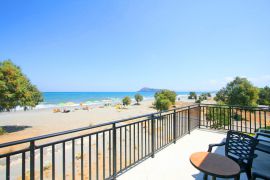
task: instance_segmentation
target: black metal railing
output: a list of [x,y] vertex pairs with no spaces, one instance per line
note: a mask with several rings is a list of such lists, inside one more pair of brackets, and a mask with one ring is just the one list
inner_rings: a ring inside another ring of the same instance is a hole
[[194,105],[175,109],[164,112],[145,115],[106,123],[98,125],[71,130],[7,143],[0,144],[0,179],[32,179],[100,179],[114,179],[123,172],[149,157],[154,157],[156,153],[167,146],[199,126],[200,109],[199,105]]
[[249,107],[218,105],[200,105],[200,127],[202,126],[207,128],[218,129],[229,130],[233,130],[241,132],[253,134],[260,128],[270,128],[270,112],[269,108]]
[[259,128],[267,128],[270,124],[270,114],[269,109],[265,109],[254,107],[248,107],[196,104],[195,105],[174,109],[159,113],[154,113],[92,126],[31,138],[12,142],[0,144],[0,179],[32,179],[84,179],[114,179],[125,171],[144,160],[150,157],[154,157],[156,153],[171,144],[175,142],[180,138],[189,133],[194,129],[200,127],[222,130],[234,130],[249,133],[253,133]]

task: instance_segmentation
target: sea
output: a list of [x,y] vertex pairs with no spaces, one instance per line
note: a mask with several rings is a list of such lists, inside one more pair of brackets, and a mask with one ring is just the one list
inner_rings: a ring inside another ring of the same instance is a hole
[[[155,92],[43,92],[43,99],[45,100],[35,107],[35,109],[39,109],[56,107],[65,106],[79,106],[80,104],[89,105],[100,105],[110,102],[108,103],[115,104],[120,103],[122,99],[126,96],[130,97],[132,101],[135,101],[134,95],[138,93],[141,94],[144,98],[144,100],[150,100],[154,99],[154,96]],[[187,99],[189,92],[176,92],[177,94],[177,99]],[[203,93],[201,92],[197,92],[197,94]]]

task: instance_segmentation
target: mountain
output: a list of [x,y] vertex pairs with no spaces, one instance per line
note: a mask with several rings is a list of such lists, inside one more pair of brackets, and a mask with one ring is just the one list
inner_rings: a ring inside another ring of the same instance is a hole
[[141,89],[137,92],[157,92],[163,90],[161,89],[157,89],[145,87]]

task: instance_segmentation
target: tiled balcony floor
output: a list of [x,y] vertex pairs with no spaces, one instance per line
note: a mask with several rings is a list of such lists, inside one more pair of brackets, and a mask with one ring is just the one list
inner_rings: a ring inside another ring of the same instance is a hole
[[[194,152],[207,151],[208,147],[208,144],[221,142],[226,138],[226,133],[197,129],[192,131],[190,135],[187,135],[177,141],[177,143],[171,145],[157,153],[154,158],[150,158],[141,163],[123,174],[116,179],[121,180],[176,180],[203,179],[203,174],[196,169],[192,166],[189,160],[190,155]],[[258,156],[254,161],[254,168],[258,168],[264,171],[270,171],[270,155],[263,153],[255,151]],[[212,151],[224,155],[224,149],[225,148],[221,147],[217,149],[214,148]],[[241,180],[247,179],[246,175],[243,172],[241,175]]]

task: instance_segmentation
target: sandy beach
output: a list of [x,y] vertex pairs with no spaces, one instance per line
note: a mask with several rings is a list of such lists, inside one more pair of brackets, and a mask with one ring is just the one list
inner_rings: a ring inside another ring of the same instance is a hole
[[[71,107],[65,108],[72,111],[68,113],[54,113],[52,109],[44,109],[25,111],[10,112],[0,113],[0,126],[4,127],[8,133],[1,135],[0,142],[1,143],[13,141],[37,136],[52,133],[84,127],[116,120],[119,120],[140,115],[152,113],[157,111],[152,107],[153,100],[147,100],[138,105],[133,104],[123,109],[117,109],[113,106],[105,107],[98,107],[90,108],[89,111],[80,109],[74,111],[75,107]],[[177,102],[176,105],[179,106],[183,106],[191,103]],[[59,108],[62,110],[64,108]]]
[[[153,101],[144,101],[139,105],[130,105],[129,107],[122,109],[117,109],[113,106],[109,107],[100,107],[90,108],[89,111],[80,109],[74,111],[75,107],[71,107],[65,108],[72,111],[68,113],[54,113],[52,109],[43,109],[27,111],[23,111],[0,113],[0,126],[4,127],[9,132],[1,136],[0,143],[1,143],[23,139],[45,134],[52,133],[83,127],[89,126],[106,122],[110,121],[119,120],[125,118],[134,117],[134,116],[156,112],[156,110],[152,108]],[[60,108],[61,110],[64,108]]]

